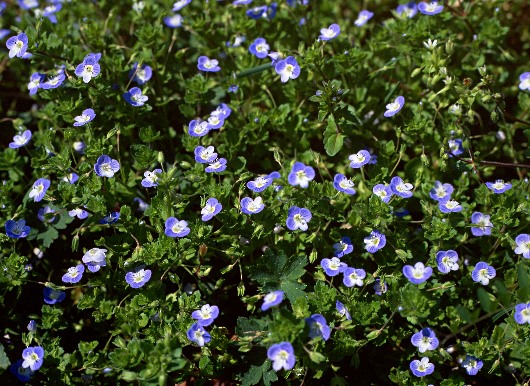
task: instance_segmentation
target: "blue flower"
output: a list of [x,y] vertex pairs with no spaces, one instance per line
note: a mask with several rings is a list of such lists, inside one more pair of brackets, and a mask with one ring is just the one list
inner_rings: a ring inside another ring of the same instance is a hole
[[359,27],[365,25],[369,19],[371,19],[373,16],[375,14],[367,10],[362,10],[359,14],[357,18],[354,23],[355,25]]
[[47,5],[44,9],[42,15],[50,20],[51,23],[56,24],[57,22],[57,18],[55,14],[56,13],[60,10],[62,9],[62,4],[58,3],[60,4],[55,4]]
[[62,181],[67,182],[70,184],[73,184],[78,181],[79,177],[77,173],[72,172],[66,175],[66,176],[62,178]]
[[226,168],[226,162],[227,162],[225,158],[220,158],[214,162],[209,164],[209,166],[205,168],[205,172],[221,172],[225,170]]
[[349,253],[353,252],[354,247],[352,243],[350,238],[344,235],[338,243],[333,244],[334,252],[335,255],[340,258]]
[[310,329],[309,333],[309,337],[313,339],[314,338],[321,337],[326,341],[329,339],[331,331],[323,315],[319,314],[314,314],[310,317],[305,319],[308,324]]
[[189,134],[194,137],[201,137],[205,135],[209,132],[211,128],[209,123],[206,121],[197,120],[193,120],[189,123],[188,134]]
[[405,265],[402,270],[404,275],[411,283],[416,284],[420,284],[426,281],[432,274],[432,268],[428,266],[424,266],[424,264],[418,261],[413,267],[410,265]]
[[441,212],[445,213],[458,212],[462,211],[462,207],[457,201],[453,200],[449,200],[444,202],[439,201],[439,208]]
[[492,191],[497,194],[501,194],[508,190],[512,188],[512,184],[508,183],[506,183],[502,180],[500,179],[493,182],[495,183],[490,182],[486,182],[486,186]]
[[253,181],[249,181],[246,185],[249,189],[257,193],[261,192],[271,185],[275,178],[280,178],[280,174],[277,172],[273,172],[268,175],[258,177],[254,180]]
[[210,334],[204,329],[204,327],[199,325],[198,323],[194,323],[187,332],[187,336],[189,340],[195,343],[201,347],[210,342],[211,338]]
[[254,0],[234,0],[232,3],[232,5],[245,5],[249,4]]
[[340,26],[337,24],[332,24],[327,28],[323,28],[320,30],[320,34],[319,39],[323,41],[327,41],[332,39],[336,37],[340,34]]
[[373,230],[368,236],[364,238],[365,248],[368,252],[373,253],[374,253],[383,248],[386,244],[386,236],[378,231],[379,230]]
[[21,359],[16,362],[10,365],[10,371],[16,376],[19,381],[24,382],[28,382],[31,378],[31,376],[35,373],[28,367],[26,368],[22,367],[23,360]]
[[238,91],[239,87],[238,85],[234,84],[232,84],[228,89],[227,91],[232,93],[236,93]]
[[515,307],[515,311],[514,318],[517,324],[525,324],[527,323],[530,324],[530,302],[526,303],[521,303],[516,305]]
[[287,370],[291,370],[294,366],[296,359],[292,345],[288,342],[280,342],[282,343],[272,345],[267,352],[268,359],[272,361],[272,366],[275,371],[278,371],[282,369]]
[[490,215],[485,215],[480,212],[474,212],[471,217],[471,222],[475,226],[471,227],[471,231],[474,236],[479,236],[490,235],[493,225],[490,219]]
[[46,222],[51,223],[55,220],[55,216],[52,217],[47,220],[46,221],[45,215],[50,213],[54,213],[56,211],[50,207],[46,205],[45,207],[40,208],[37,214],[38,219],[42,222]]
[[496,276],[496,270],[491,266],[484,262],[478,262],[474,268],[471,274],[473,281],[478,282],[484,285],[488,285],[490,280]]
[[412,1],[406,4],[397,5],[399,6],[396,8],[396,12],[399,16],[404,17],[410,18],[414,17],[417,13],[417,7],[416,2]]
[[84,110],[83,111],[81,115],[74,118],[75,122],[74,121],[73,126],[82,126],[91,121],[95,118],[96,114],[95,114],[93,109],[89,108]]
[[82,278],[85,268],[83,264],[80,264],[74,267],[70,267],[67,271],[62,277],[62,281],[65,283],[78,283]]
[[149,188],[158,186],[158,181],[159,177],[158,175],[162,173],[162,169],[156,169],[151,172],[152,171],[148,171],[144,172],[144,176],[145,178],[141,181],[141,185],[144,187]]
[[302,188],[307,188],[310,181],[314,179],[315,175],[315,172],[313,168],[304,164],[300,162],[295,162],[288,176],[288,181],[290,185],[295,186],[299,185]]
[[12,37],[11,37],[6,41],[6,45],[9,50],[9,58],[18,57],[22,58],[26,51],[28,47],[28,38],[25,33],[21,33],[17,35]]
[[291,230],[295,230],[299,229],[303,231],[307,231],[308,227],[307,223],[311,220],[312,216],[311,212],[305,208],[300,208],[296,206],[292,206],[288,211],[288,216],[286,222],[287,227]]
[[59,87],[64,81],[66,79],[64,74],[58,74],[58,75],[48,78],[48,80],[40,85],[40,88],[45,89],[54,89]]
[[358,153],[350,155],[349,160],[351,161],[350,166],[352,168],[360,168],[365,165],[369,163],[371,157],[370,153],[366,150],[360,150]]
[[216,198],[210,198],[206,201],[206,205],[202,208],[201,213],[202,217],[202,221],[208,221],[214,217],[216,215],[222,210],[222,206]]
[[125,279],[128,284],[133,288],[139,288],[143,286],[150,280],[152,272],[148,269],[137,269],[137,270],[129,272],[125,275]]
[[[517,254],[521,254],[525,258],[530,258],[530,235],[526,234],[522,233],[524,234],[519,234],[515,239],[516,247],[514,251]],[[6,224],[6,229],[7,227],[7,222]]]
[[344,304],[337,300],[336,303],[336,309],[340,316],[342,316],[346,317],[347,320],[352,320],[351,316],[348,310],[344,305]]
[[142,212],[144,212],[149,208],[149,204],[148,204],[140,198],[139,197],[135,197],[133,201],[137,203],[138,205],[138,210]]
[[461,366],[464,367],[468,375],[472,375],[473,376],[477,374],[479,370],[483,367],[483,362],[474,356],[473,356],[466,354],[466,358],[462,361]]
[[170,237],[179,237],[179,238],[187,236],[191,232],[187,222],[183,220],[179,220],[174,217],[169,217],[165,222],[165,234]]
[[435,15],[441,13],[443,10],[443,5],[438,5],[438,1],[431,1],[430,3],[424,2],[420,2],[418,5],[418,9],[422,14],[429,15]]
[[387,117],[391,117],[398,113],[402,108],[405,102],[405,100],[403,96],[398,96],[393,102],[386,105],[387,111],[385,111],[384,116]]
[[90,53],[86,55],[82,63],[77,66],[75,70],[75,74],[79,77],[82,77],[84,83],[88,83],[91,79],[99,75],[100,71],[100,66],[98,62],[101,57],[101,53],[93,54],[95,53]]
[[129,77],[139,85],[142,85],[151,79],[152,75],[152,69],[150,66],[143,64],[139,67],[138,66],[138,62],[133,63],[133,67],[129,72]]
[[268,7],[265,5],[261,6],[258,6],[250,9],[246,11],[246,15],[252,18],[253,19],[267,18],[267,15]]
[[251,44],[249,48],[249,52],[261,59],[266,58],[268,55],[270,48],[265,39],[260,37],[260,38],[255,39],[253,43]]
[[383,202],[388,203],[390,200],[393,194],[391,187],[388,185],[382,184],[378,184],[374,186],[372,190],[374,194],[378,196]]
[[464,151],[463,146],[463,141],[460,139],[452,139],[448,141],[448,146],[451,152],[450,152],[449,156],[457,156],[463,154]]
[[70,217],[76,217],[79,219],[83,219],[87,218],[89,214],[88,213],[87,211],[81,208],[77,208],[68,212]]
[[29,367],[32,371],[36,371],[42,366],[45,353],[43,348],[40,346],[33,346],[27,348],[23,350],[22,356],[23,360],[22,367],[27,368]]
[[448,201],[451,197],[452,192],[453,194],[454,189],[452,185],[448,183],[443,184],[439,181],[436,181],[434,186],[430,191],[429,193],[431,198],[437,201],[441,202]]
[[84,142],[80,141],[77,141],[73,143],[73,147],[75,151],[81,154],[84,154],[84,149],[86,148],[86,144]]
[[48,287],[44,287],[43,292],[44,298],[44,302],[51,305],[54,304],[61,302],[65,299],[66,295],[64,291],[58,290],[53,289]]
[[29,94],[32,95],[36,94],[39,88],[41,88],[41,84],[45,79],[45,75],[36,72],[31,75],[29,84],[28,85]]
[[116,223],[119,219],[120,217],[120,213],[118,212],[111,212],[106,216],[99,220],[99,224],[104,224],[108,225]]
[[276,73],[281,76],[281,82],[285,83],[290,79],[296,79],[300,74],[300,67],[297,62],[295,58],[291,56],[284,59],[279,61],[274,65]]
[[261,307],[261,310],[264,311],[268,310],[269,308],[280,304],[283,300],[284,292],[280,290],[276,290],[269,293],[264,297],[264,301]]
[[246,36],[237,34],[235,37],[233,45],[230,41],[228,41],[226,42],[226,46],[229,47],[237,47],[241,46],[242,43],[246,41]]
[[43,178],[38,178],[40,179],[36,180],[32,187],[31,191],[29,193],[29,198],[33,198],[35,202],[39,202],[43,199],[46,192],[50,186],[50,180]]
[[383,281],[381,284],[381,278],[376,278],[373,287],[375,294],[379,296],[387,292],[388,288],[387,283]]
[[120,165],[118,161],[114,159],[112,159],[107,155],[101,155],[94,166],[94,170],[97,175],[101,177],[109,177],[109,178],[113,177],[116,172],[120,169]]
[[213,323],[213,321],[217,318],[219,314],[219,310],[217,306],[211,306],[208,304],[202,306],[200,310],[196,310],[192,312],[192,318],[197,320],[197,324],[204,327],[208,326]]
[[168,16],[164,18],[164,23],[167,27],[172,28],[178,28],[182,26],[183,17],[179,14],[173,14],[172,16]]
[[349,267],[343,271],[343,276],[344,274],[343,283],[346,287],[363,286],[363,279],[367,278],[366,277],[366,273],[365,271],[366,270]]
[[458,264],[459,260],[457,252],[453,250],[446,251],[439,251],[436,255],[437,266],[439,271],[444,274],[448,273],[452,270],[458,270],[459,266]]
[[264,208],[265,206],[261,197],[257,196],[253,201],[251,197],[246,197],[241,200],[241,209],[242,213],[247,214],[255,214],[261,212]]
[[141,89],[137,87],[133,87],[127,92],[123,94],[123,98],[124,98],[126,102],[133,106],[138,107],[143,106],[148,99],[147,95],[143,95]]
[[321,265],[324,270],[324,271],[328,276],[332,277],[337,275],[340,273],[344,272],[348,267],[346,263],[341,262],[339,258],[337,257],[332,257],[331,259],[325,258],[321,260]]
[[412,197],[413,193],[411,190],[413,189],[413,185],[409,183],[405,183],[401,178],[396,176],[391,179],[390,187],[392,191],[392,193],[396,195],[404,198],[408,198]]
[[17,221],[13,220],[7,220],[5,224],[6,235],[11,238],[18,239],[27,237],[31,229],[28,225],[27,227],[24,218]]
[[30,320],[30,321],[27,326],[28,331],[31,332],[36,332],[37,330],[37,324],[35,320]]
[[210,59],[206,56],[200,56],[198,59],[198,63],[197,67],[200,71],[211,72],[217,72],[221,69],[218,65],[218,60],[214,59]]
[[430,363],[428,357],[424,357],[420,360],[413,360],[410,364],[410,368],[414,376],[421,377],[432,374],[434,371],[434,364]]
[[81,261],[86,264],[89,271],[94,272],[98,272],[102,266],[106,266],[106,254],[107,250],[99,248],[92,248],[85,253]]
[[521,83],[519,85],[520,90],[526,90],[530,91],[530,72],[524,72],[524,73],[520,75],[519,79]]
[[26,145],[31,140],[32,136],[32,134],[30,130],[25,130],[24,132],[20,134],[13,137],[13,141],[9,145],[10,148],[14,149],[19,148]]
[[189,4],[190,4],[191,0],[177,0],[173,5],[172,11],[175,12],[179,11],[180,10]]
[[411,341],[414,346],[417,347],[419,352],[423,353],[428,350],[434,350],[439,346],[439,341],[436,336],[434,332],[431,328],[426,327],[417,333],[413,334],[411,338]]
[[215,153],[215,150],[213,146],[209,146],[206,148],[202,146],[197,146],[194,151],[195,156],[195,160],[200,163],[211,163],[215,161],[217,157],[217,153]]

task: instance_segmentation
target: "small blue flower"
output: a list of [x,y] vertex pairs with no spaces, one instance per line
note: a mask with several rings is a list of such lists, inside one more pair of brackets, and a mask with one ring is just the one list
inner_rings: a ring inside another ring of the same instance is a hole
[[172,28],[178,28],[182,26],[183,18],[180,14],[176,13],[178,14],[173,14],[172,16],[168,16],[164,18],[164,23],[167,27]]
[[62,277],[62,281],[65,283],[70,283],[74,284],[79,282],[82,278],[85,268],[83,264],[80,264],[74,267],[70,267],[67,271]]
[[358,153],[350,155],[349,160],[351,161],[350,166],[352,168],[360,168],[365,165],[369,163],[371,157],[370,153],[366,150],[360,150]]
[[189,134],[194,137],[201,137],[205,135],[209,132],[211,128],[209,123],[207,121],[197,120],[193,120],[189,123],[188,134]]
[[62,85],[62,84],[66,78],[64,74],[58,74],[58,75],[48,78],[48,80],[40,85],[40,88],[45,89],[53,89],[57,88]]
[[200,310],[196,310],[192,312],[192,318],[197,320],[197,325],[204,327],[208,326],[213,323],[213,321],[217,318],[219,314],[219,310],[217,306],[211,306],[208,304],[202,306]]
[[519,85],[519,89],[522,90],[526,90],[530,91],[530,72],[524,72],[524,73],[520,75],[519,79],[521,83]]
[[79,177],[77,173],[72,172],[66,175],[66,176],[62,178],[62,181],[67,182],[70,184],[73,184],[78,181]]
[[32,187],[31,191],[29,193],[29,198],[33,198],[35,202],[39,202],[43,199],[46,192],[50,186],[50,180],[43,178],[38,178],[40,179],[36,180]]
[[292,345],[288,342],[280,342],[282,343],[272,345],[267,351],[267,355],[268,359],[272,361],[272,366],[275,371],[278,371],[282,369],[287,370],[291,370],[294,366],[296,359]]
[[77,66],[75,70],[75,74],[79,77],[82,77],[84,83],[88,83],[91,79],[99,75],[100,71],[100,66],[98,62],[101,57],[101,53],[93,54],[95,53],[89,53],[84,59],[82,63]]
[[405,183],[401,178],[396,176],[391,179],[390,187],[392,191],[392,193],[396,195],[404,198],[408,198],[412,197],[413,193],[411,190],[413,189],[413,185],[409,183]]
[[206,148],[202,146],[197,146],[194,151],[195,156],[195,160],[200,163],[211,163],[215,161],[217,157],[218,153],[215,153],[215,150],[213,146],[209,146]]
[[284,83],[288,81],[289,79],[293,79],[297,78],[300,74],[300,67],[297,62],[295,58],[291,56],[284,59],[277,62],[274,66],[276,72],[281,78],[281,82]]
[[22,58],[26,51],[28,47],[28,38],[25,33],[21,33],[17,35],[12,37],[11,37],[6,41],[6,45],[9,50],[9,58],[18,57]]
[[348,310],[344,305],[344,304],[337,300],[336,303],[336,309],[340,316],[346,317],[347,320],[352,320],[351,316]]
[[138,107],[143,106],[148,99],[147,95],[143,95],[141,89],[137,87],[133,87],[127,92],[123,94],[123,98],[124,98],[126,102],[133,106]]
[[398,5],[397,9],[396,7],[396,12],[399,16],[404,17],[410,18],[414,17],[417,13],[417,6],[415,2],[411,1],[410,3]]
[[331,259],[325,258],[321,260],[321,265],[324,270],[324,271],[328,276],[332,277],[344,272],[348,267],[346,263],[341,262],[339,258],[337,257],[332,257]]
[[432,268],[428,266],[424,266],[424,263],[418,262],[413,266],[409,265],[405,265],[402,270],[404,275],[411,283],[416,284],[420,284],[426,281],[432,274]]
[[288,181],[290,185],[294,186],[298,186],[298,185],[302,188],[307,188],[310,181],[314,179],[315,175],[315,172],[313,168],[304,164],[300,162],[295,162],[288,176]]
[[512,184],[508,183],[506,183],[502,180],[500,179],[493,182],[495,183],[490,182],[486,182],[486,186],[492,191],[497,194],[501,194],[508,190],[512,188]]
[[6,235],[11,238],[18,239],[27,237],[31,229],[28,225],[27,227],[24,218],[17,221],[13,220],[7,220],[5,224]]
[[56,13],[60,10],[62,9],[62,4],[58,3],[60,4],[55,4],[47,5],[44,9],[42,15],[50,20],[51,23],[56,24],[57,22],[57,18],[55,14]]
[[515,311],[514,318],[517,324],[530,324],[530,302],[527,303],[521,303],[516,305],[515,307]]
[[28,367],[26,368],[22,367],[23,360],[21,359],[16,362],[12,364],[11,363],[10,369],[11,373],[12,373],[16,376],[19,381],[24,382],[28,382],[31,378],[31,376],[35,373]]
[[484,236],[490,235],[493,225],[490,219],[490,215],[485,215],[480,212],[474,212],[471,217],[471,221],[474,226],[471,229],[471,233],[475,236]]
[[148,269],[137,269],[137,270],[129,272],[125,275],[125,279],[128,284],[133,288],[139,288],[143,286],[150,280],[152,272]]
[[142,85],[151,79],[152,75],[152,69],[150,66],[143,64],[139,67],[138,66],[138,62],[133,63],[133,67],[129,72],[129,78],[136,82],[138,85]]
[[31,332],[36,332],[37,330],[37,324],[35,320],[30,320],[30,321],[27,326],[28,331]]
[[51,223],[55,220],[55,216],[52,217],[47,220],[46,221],[45,215],[50,213],[54,213],[56,211],[50,207],[46,205],[45,207],[40,208],[37,214],[38,219],[42,222],[46,222]]
[[388,203],[393,195],[392,188],[388,185],[382,184],[378,184],[373,187],[373,194],[377,195],[383,202]]
[[264,209],[265,205],[263,203],[263,199],[259,196],[254,199],[254,201],[251,197],[246,197],[241,200],[241,209],[242,213],[247,214],[255,214],[260,212]]
[[367,278],[366,277],[366,273],[365,271],[366,270],[349,267],[343,271],[344,278],[343,279],[343,283],[346,287],[363,286],[363,279]]
[[44,349],[40,346],[32,346],[34,347],[29,347],[23,350],[22,356],[23,360],[22,367],[27,368],[29,367],[32,371],[36,371],[42,366],[45,353]]
[[99,271],[102,266],[106,266],[106,254],[107,250],[100,248],[92,248],[85,253],[81,261],[86,264],[89,271],[94,272]]
[[197,67],[200,71],[211,72],[217,72],[221,69],[218,65],[218,60],[214,59],[210,59],[206,56],[200,56],[198,59],[198,63]]
[[15,149],[19,148],[26,145],[31,140],[32,136],[32,134],[30,130],[25,130],[24,132],[20,134],[13,137],[13,141],[9,145],[10,148]]
[[227,91],[231,93],[236,93],[238,91],[239,87],[238,85],[234,84],[232,84],[228,89]]
[[108,225],[116,223],[119,219],[120,217],[120,213],[118,212],[111,212],[106,216],[99,220],[99,224],[104,224]]
[[209,164],[209,166],[205,168],[205,172],[221,172],[225,170],[226,168],[226,164],[227,162],[225,158],[220,158],[214,162]]
[[30,78],[30,83],[29,81],[28,86],[29,94],[32,95],[36,94],[39,88],[43,88],[41,86],[45,79],[45,75],[38,73],[33,73]]
[[483,367],[483,362],[479,359],[474,356],[473,356],[466,354],[466,358],[462,361],[461,365],[466,371],[468,375],[472,375],[473,376],[477,374],[479,370]]
[[373,253],[374,253],[383,248],[386,244],[386,236],[378,231],[379,230],[373,230],[370,234],[370,235],[364,238],[365,248],[368,252]]
[[417,347],[419,352],[423,353],[428,350],[434,350],[439,346],[439,341],[436,336],[434,332],[431,328],[426,327],[417,333],[413,334],[411,341],[414,346]]
[[264,311],[268,310],[269,308],[280,304],[283,300],[284,292],[280,290],[276,290],[271,292],[264,297],[264,301],[261,307],[261,310]]
[[149,204],[144,201],[140,198],[139,197],[135,197],[133,201],[137,203],[138,205],[138,210],[142,212],[144,212],[149,208]]
[[383,281],[381,284],[381,278],[376,278],[373,287],[375,294],[379,296],[387,292],[388,288],[387,283]]
[[113,177],[116,172],[120,169],[120,165],[117,160],[113,159],[107,155],[101,155],[94,166],[94,170],[97,175],[101,177],[109,177],[109,178]]
[[457,252],[453,250],[449,250],[447,251],[439,251],[436,255],[437,266],[439,271],[444,274],[448,274],[451,270],[455,271],[459,269],[459,265],[458,264],[459,260]]
[[464,151],[463,146],[463,141],[460,139],[452,139],[448,141],[448,146],[450,150],[449,156],[457,156],[463,154]]
[[191,0],[177,0],[173,5],[172,11],[175,12],[179,11],[180,10],[189,4],[190,4]]
[[80,116],[76,116],[74,119],[75,121],[72,125],[77,127],[82,126],[91,121],[95,118],[96,115],[93,109],[89,108],[90,109],[85,109]]
[[454,189],[452,185],[448,183],[443,184],[439,181],[436,181],[434,186],[430,191],[429,193],[431,198],[437,201],[441,202],[448,201],[451,197],[452,192],[453,194]]
[[222,210],[222,206],[216,198],[210,198],[206,201],[206,205],[202,208],[201,213],[202,217],[202,221],[208,221],[214,217],[216,215]]
[[336,37],[340,34],[340,26],[337,24],[332,24],[327,28],[323,28],[320,30],[320,34],[319,39],[323,41],[327,41],[332,39]]
[[405,102],[405,98],[402,96],[398,96],[393,102],[386,105],[386,109],[387,109],[384,114],[385,117],[391,117],[398,113],[402,108],[403,107]]
[[80,141],[77,141],[73,143],[73,147],[76,152],[82,154],[84,154],[84,149],[86,148],[86,144],[84,142]]
[[355,25],[359,27],[365,25],[369,19],[371,19],[373,16],[375,14],[367,10],[362,10],[359,14],[357,18],[354,23]]
[[83,219],[87,218],[89,214],[88,213],[87,211],[81,208],[77,208],[70,211],[69,212],[69,216],[72,217],[76,217],[79,219]]
[[438,1],[431,1],[430,3],[424,2],[420,2],[418,5],[418,9],[422,14],[429,15],[429,16],[438,14],[442,12],[444,7],[442,6],[444,5],[438,5]]
[[58,290],[53,289],[48,287],[43,288],[44,302],[51,305],[54,304],[61,302],[65,299],[66,295],[64,291]]
[[478,262],[474,268],[471,274],[473,281],[478,282],[484,285],[488,285],[490,280],[496,276],[496,270],[491,266],[484,262]]
[[198,323],[194,323],[187,332],[187,336],[189,340],[195,343],[201,347],[210,342],[211,338],[210,334],[204,329],[204,327],[199,325]]
[[310,317],[305,319],[308,324],[310,329],[309,333],[309,337],[313,339],[314,338],[321,337],[326,341],[329,339],[331,331],[323,315],[319,314],[314,314]]
[[179,220],[174,217],[169,217],[165,222],[165,234],[170,237],[179,237],[179,238],[187,236],[191,232],[187,222],[183,220]]
[[234,43],[232,43],[229,41],[226,42],[226,46],[229,47],[237,47],[241,46],[242,43],[246,41],[246,36],[237,34],[239,35],[237,35],[235,36]]
[[163,174],[161,169],[156,169],[151,172],[152,171],[148,171],[144,172],[144,179],[140,182],[143,187],[149,188],[158,186],[159,174]]
[[280,174],[277,172],[273,172],[268,175],[258,177],[254,180],[247,183],[247,187],[251,190],[257,193],[261,192],[271,185],[276,178],[280,178]]
[[[524,234],[519,234],[515,239],[516,247],[514,251],[517,254],[521,254],[525,258],[530,258],[530,235],[526,234],[522,233]],[[6,229],[7,227],[7,222],[6,224]]]
[[462,207],[457,201],[453,200],[449,200],[444,202],[439,201],[439,208],[441,212],[445,213],[458,212],[462,211]]
[[434,371],[434,364],[430,363],[428,357],[424,357],[420,360],[413,360],[410,364],[410,368],[414,376],[421,377],[432,374]]
[[333,244],[334,252],[335,255],[340,258],[349,253],[353,252],[354,247],[352,243],[350,238],[344,235],[338,243]]
[[266,58],[268,55],[270,48],[265,39],[260,37],[261,38],[258,38],[251,44],[249,48],[249,52],[261,59]]
[[295,230],[299,229],[302,231],[307,231],[308,227],[307,223],[311,220],[312,216],[311,212],[306,208],[300,208],[296,206],[292,206],[288,211],[288,216],[286,222],[287,227],[291,230]]
[[261,6],[258,6],[250,9],[246,11],[246,15],[252,18],[253,19],[267,18],[268,7],[265,5]]

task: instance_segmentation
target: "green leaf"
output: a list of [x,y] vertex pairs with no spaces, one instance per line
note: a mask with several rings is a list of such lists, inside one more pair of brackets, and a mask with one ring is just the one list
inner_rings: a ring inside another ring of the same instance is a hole
[[339,132],[339,130],[335,122],[333,115],[328,116],[328,123],[326,128],[324,132],[324,144],[327,155],[333,156],[338,153],[341,149],[343,145],[345,136]]
[[481,307],[484,311],[489,312],[493,311],[496,307],[496,301],[494,296],[486,291],[483,287],[479,287],[477,290],[477,296],[480,302]]
[[276,374],[271,368],[271,363],[268,359],[260,366],[251,365],[249,371],[243,375],[242,380],[242,386],[249,386],[258,384],[262,378],[265,385],[269,385],[278,379]]
[[4,347],[0,342],[0,370],[5,370],[10,366],[10,362],[9,359],[5,353],[4,348]]
[[518,285],[519,286],[518,293],[519,299],[525,301],[529,298],[530,288],[530,282],[529,278],[528,271],[525,265],[519,262],[517,269]]

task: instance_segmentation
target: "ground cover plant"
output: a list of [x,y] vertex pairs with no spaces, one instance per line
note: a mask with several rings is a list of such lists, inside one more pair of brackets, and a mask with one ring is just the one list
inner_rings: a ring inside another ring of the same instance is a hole
[[279,384],[524,385],[530,381],[530,215],[528,171],[530,167],[530,7],[526,1],[455,1],[431,2],[287,0],[63,1],[15,0],[0,2],[0,139],[0,224],[4,227],[0,239],[0,378],[2,384],[80,385]]

